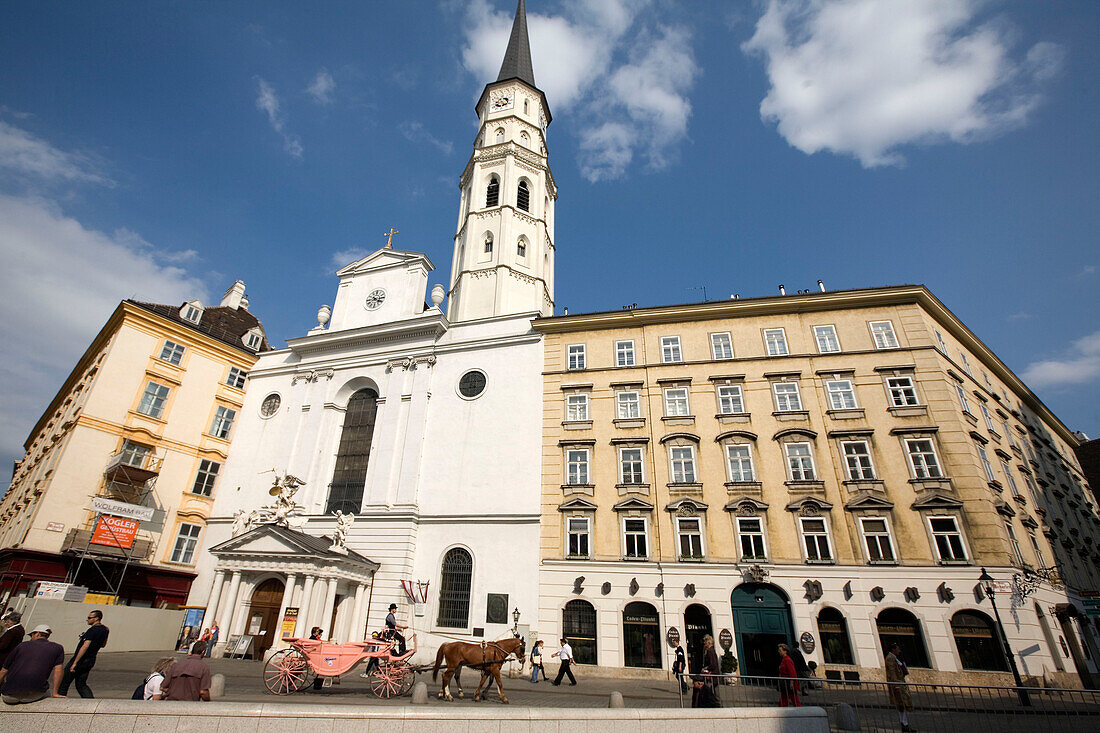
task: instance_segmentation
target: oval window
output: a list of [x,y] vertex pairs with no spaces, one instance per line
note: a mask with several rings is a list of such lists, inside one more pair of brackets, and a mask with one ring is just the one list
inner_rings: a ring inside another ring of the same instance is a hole
[[260,412],[263,417],[270,417],[276,414],[281,404],[281,397],[276,393],[272,393],[265,398],[261,404]]
[[486,385],[486,377],[484,373],[478,370],[470,370],[463,375],[459,382],[458,389],[461,396],[467,399],[473,399],[478,397],[484,392]]

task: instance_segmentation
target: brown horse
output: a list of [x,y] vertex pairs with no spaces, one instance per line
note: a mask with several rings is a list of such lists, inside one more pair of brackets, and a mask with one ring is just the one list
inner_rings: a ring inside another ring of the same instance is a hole
[[485,643],[457,641],[445,643],[438,648],[433,674],[434,682],[442,665],[446,663],[441,689],[438,698],[453,701],[449,688],[450,679],[456,675],[462,665],[481,670],[482,676],[474,696],[474,701],[480,701],[482,687],[491,675],[495,680],[502,703],[509,703],[504,694],[500,675],[501,667],[513,653],[522,665],[525,658],[525,640],[520,637]]

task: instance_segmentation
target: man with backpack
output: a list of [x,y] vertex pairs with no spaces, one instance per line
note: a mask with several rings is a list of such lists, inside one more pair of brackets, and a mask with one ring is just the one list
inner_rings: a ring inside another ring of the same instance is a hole
[[173,664],[161,688],[164,700],[201,701],[210,701],[211,672],[203,658],[206,651],[206,642],[198,641],[192,645],[189,656]]

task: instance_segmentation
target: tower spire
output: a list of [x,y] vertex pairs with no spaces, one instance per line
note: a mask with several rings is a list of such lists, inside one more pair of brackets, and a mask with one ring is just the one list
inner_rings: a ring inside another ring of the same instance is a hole
[[513,78],[517,78],[537,89],[534,79],[527,26],[524,0],[518,0],[516,12],[507,48],[497,81],[501,81]]

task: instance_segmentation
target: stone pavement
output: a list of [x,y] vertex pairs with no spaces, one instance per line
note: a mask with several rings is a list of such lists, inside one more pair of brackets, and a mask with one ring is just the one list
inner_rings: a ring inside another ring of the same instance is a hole
[[[565,708],[606,708],[610,693],[617,690],[622,693],[627,707],[680,707],[675,681],[602,678],[587,679],[577,674],[578,685],[572,688],[567,681],[557,688],[548,682],[530,683],[528,678],[503,678],[505,693],[512,705]],[[371,692],[367,680],[359,677],[363,665],[342,678],[339,684],[316,692],[306,691],[279,698],[265,690],[261,675],[264,663],[247,660],[208,659],[211,671],[226,676],[226,693],[222,700],[228,702],[292,702],[296,704],[371,704],[400,706],[408,704],[409,696],[390,700],[379,699]],[[88,684],[98,698],[128,699],[158,659],[169,654],[155,652],[101,652]],[[477,671],[467,669],[461,674],[467,698],[454,700],[456,705],[474,705],[472,695],[479,679]],[[440,682],[433,683],[430,672],[417,674],[417,680],[427,683],[431,704],[445,704],[435,699]],[[486,701],[477,705],[500,705],[494,686]],[[77,693],[73,687],[68,694],[75,698]],[[451,694],[458,692],[452,681]]]

